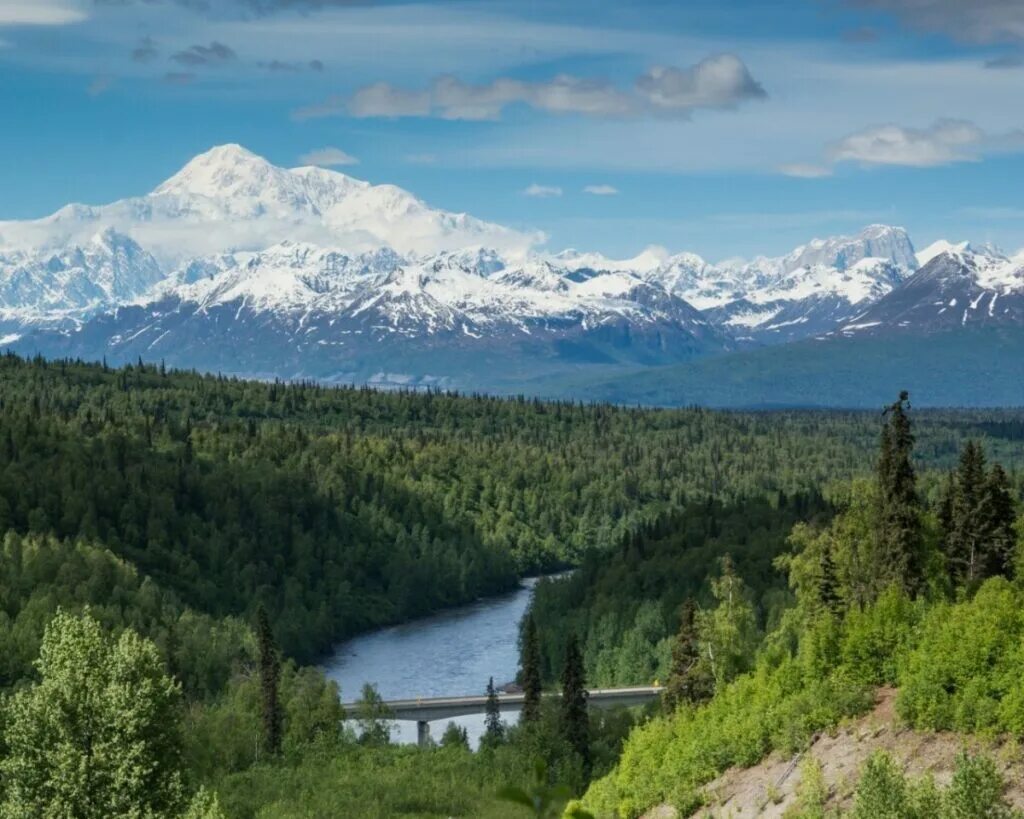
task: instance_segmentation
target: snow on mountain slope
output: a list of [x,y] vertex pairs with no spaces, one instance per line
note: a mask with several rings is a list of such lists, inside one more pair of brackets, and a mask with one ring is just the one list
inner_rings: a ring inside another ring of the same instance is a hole
[[893,332],[911,332],[919,334],[960,327],[1020,325],[1024,320],[1024,252],[1012,258],[993,248],[973,249],[966,243],[943,248],[900,287],[855,316],[838,331],[844,335],[874,335]]
[[472,245],[492,247],[509,256],[521,256],[544,237],[540,234],[525,234],[462,214],[433,209],[411,194],[392,185],[373,185],[327,169],[308,167],[289,170],[277,167],[238,145],[224,145],[200,155],[149,194],[101,206],[69,205],[41,220],[0,223],[0,247],[53,249],[76,243],[106,227],[112,227],[143,245],[165,264],[196,257],[241,250],[260,250],[288,238],[358,252],[389,246],[400,253],[426,254]]
[[132,240],[109,228],[91,237],[84,245],[74,245],[51,251],[30,251],[0,249],[0,321],[15,321],[81,319],[102,310],[137,299],[164,278],[157,261]]

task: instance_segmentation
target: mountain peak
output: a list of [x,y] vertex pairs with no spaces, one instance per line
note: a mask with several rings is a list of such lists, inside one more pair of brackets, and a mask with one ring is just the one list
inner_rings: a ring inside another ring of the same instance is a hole
[[196,194],[211,197],[229,195],[257,195],[260,189],[272,182],[274,177],[282,172],[260,156],[237,144],[226,144],[214,147],[190,160],[183,168],[153,191],[153,195]]

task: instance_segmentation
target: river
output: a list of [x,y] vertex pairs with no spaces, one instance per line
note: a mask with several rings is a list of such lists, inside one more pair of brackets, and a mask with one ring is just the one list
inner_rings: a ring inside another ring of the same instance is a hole
[[[528,579],[514,592],[364,635],[342,644],[323,665],[326,675],[340,684],[343,701],[353,701],[359,697],[364,683],[372,683],[385,700],[454,695],[484,694],[490,676],[498,687],[515,679],[518,667],[518,625],[529,603],[536,580]],[[474,746],[483,730],[483,715],[476,715],[452,720],[466,729]],[[391,735],[396,742],[416,742],[416,725],[410,722],[396,722]],[[447,721],[431,724],[431,735],[439,740]],[[510,723],[518,717],[514,714],[505,714],[503,718]]]

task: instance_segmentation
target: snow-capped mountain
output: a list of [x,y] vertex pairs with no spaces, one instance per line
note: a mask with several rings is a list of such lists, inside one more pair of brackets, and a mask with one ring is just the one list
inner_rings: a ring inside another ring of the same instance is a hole
[[964,242],[959,244],[941,243],[920,254],[927,262],[900,287],[873,304],[837,330],[844,335],[873,335],[894,332],[930,333],[948,329],[1024,324],[1024,252],[1012,258],[992,247],[975,248]]
[[69,205],[41,220],[0,223],[0,247],[27,249],[55,249],[85,241],[101,229],[112,228],[138,242],[165,264],[218,253],[261,249],[288,238],[358,252],[388,246],[401,253],[433,253],[445,249],[474,245],[491,247],[511,256],[522,255],[543,236],[528,235],[463,214],[433,209],[406,191],[391,185],[375,185],[320,167],[279,168],[238,145],[224,145],[197,156],[149,194],[101,206]]
[[24,250],[0,248],[0,328],[30,324],[60,324],[84,320],[99,312],[136,299],[150,291],[165,278],[157,261],[134,241],[110,228],[106,228],[81,245],[72,245],[54,250]]
[[781,257],[711,263],[696,255],[650,247],[629,260],[570,250],[552,254],[536,247],[542,237],[434,208],[395,186],[375,185],[320,168],[282,169],[234,144],[200,154],[149,194],[101,206],[70,205],[41,220],[0,223],[0,344],[26,352],[124,360],[163,358],[170,364],[249,375],[486,386],[566,373],[593,365],[616,368],[666,364],[751,346],[867,331],[870,327],[933,327],[948,324],[969,305],[961,321],[1024,320],[1018,302],[1024,260],[963,244],[937,243],[917,254],[903,229],[875,224],[852,236],[816,239]]

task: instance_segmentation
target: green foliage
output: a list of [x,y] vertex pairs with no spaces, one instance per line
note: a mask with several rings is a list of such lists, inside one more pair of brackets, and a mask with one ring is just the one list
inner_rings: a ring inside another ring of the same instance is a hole
[[469,745],[468,734],[466,729],[453,722],[449,722],[446,727],[443,733],[440,741],[440,745],[445,748],[456,747],[469,751]]
[[735,572],[731,559],[727,556],[722,561],[721,575],[711,582],[712,594],[716,604],[714,608],[698,612],[696,624],[701,663],[705,665],[715,684],[716,690],[750,667],[760,638],[753,608],[749,600],[749,590]]
[[877,471],[879,511],[877,525],[878,560],[873,567],[884,586],[895,582],[912,595],[923,586],[925,578],[925,566],[921,500],[918,493],[915,467],[912,460],[915,439],[907,411],[909,407],[909,394],[903,390],[896,402],[886,408]]
[[268,754],[276,755],[281,752],[283,716],[279,696],[279,687],[281,668],[276,645],[265,608],[260,606],[257,612],[257,637],[259,652],[258,660],[261,691],[261,713],[264,745]]
[[40,819],[58,816],[93,818],[116,816],[144,818],[173,817],[186,810],[186,815],[218,817],[215,799],[199,794],[189,807],[181,774],[182,744],[179,726],[180,689],[166,674],[156,646],[127,629],[115,640],[87,613],[79,618],[59,611],[45,631],[37,664],[40,681],[13,694],[5,705],[3,746],[6,754],[0,761],[0,812],[6,819]]
[[[816,496],[779,496],[774,505],[765,500],[748,500],[727,506],[712,500],[686,507],[644,527],[625,539],[614,552],[590,554],[579,569],[566,578],[544,580],[536,586],[531,612],[538,625],[544,677],[553,680],[562,664],[565,641],[569,633],[579,634],[585,652],[587,679],[599,686],[650,684],[656,679],[666,680],[669,675],[674,635],[678,633],[683,602],[689,598],[710,611],[718,607],[711,585],[720,572],[720,559],[729,554],[737,574],[751,590],[743,592],[743,607],[750,605],[759,623],[775,620],[789,600],[783,591],[786,579],[773,566],[774,559],[786,548],[788,535],[797,521],[827,514],[825,502]],[[748,621],[740,637],[746,641],[751,635]]]
[[865,765],[857,788],[852,819],[1009,819],[1022,815],[1008,807],[1003,798],[1005,785],[993,762],[986,757],[973,757],[963,753],[958,757],[952,781],[945,791],[940,791],[930,777],[910,783],[889,755],[883,752],[875,752]]
[[992,578],[984,583],[973,598],[954,605],[938,604],[928,612],[921,625],[915,649],[903,664],[898,708],[901,715],[913,725],[934,730],[989,731],[1009,730],[1024,736],[1024,592],[1003,578]]
[[906,780],[899,768],[890,756],[882,752],[876,752],[869,758],[862,771],[857,789],[852,819],[909,819],[912,815]]
[[506,732],[506,726],[501,717],[500,705],[493,677],[489,677],[486,693],[487,697],[485,712],[485,729],[480,741],[483,747],[495,747],[504,741]]
[[560,701],[562,730],[566,740],[582,761],[584,776],[589,778],[591,761],[588,704],[588,695],[582,657],[577,638],[571,634],[566,650],[564,668],[561,676],[562,696]]
[[524,696],[523,704],[520,715],[520,722],[525,725],[531,725],[540,719],[542,687],[540,650],[537,627],[532,612],[527,612],[522,625],[520,654],[521,658],[520,681]]

